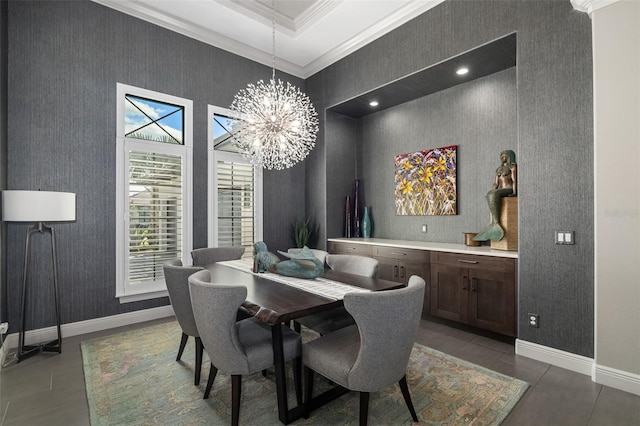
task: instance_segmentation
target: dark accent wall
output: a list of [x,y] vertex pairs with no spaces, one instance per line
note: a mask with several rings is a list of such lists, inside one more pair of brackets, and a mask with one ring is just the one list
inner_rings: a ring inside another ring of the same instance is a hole
[[[8,6],[8,70],[7,161],[7,188],[69,191],[77,193],[77,222],[56,225],[61,293],[62,323],[70,323],[168,304],[168,298],[122,304],[115,298],[115,189],[116,83],[123,83],[190,99],[194,101],[194,145],[193,150],[194,216],[193,247],[207,246],[207,104],[229,107],[235,93],[248,83],[271,77],[271,70],[267,67],[89,1],[9,1]],[[305,172],[303,163],[285,171],[265,172],[264,239],[272,250],[290,247],[290,227],[295,218],[304,216],[304,190]],[[54,324],[52,305],[50,256],[44,237],[33,240],[32,277],[26,329],[42,328]],[[7,292],[10,332],[17,332],[26,225],[7,224],[7,269],[3,287]],[[277,75],[304,89],[304,81],[290,76]]]
[[[361,136],[362,154],[359,176],[362,180],[366,204],[371,207],[371,213],[374,224],[374,237],[396,239],[464,243],[463,232],[478,232],[489,224],[489,212],[484,196],[492,186],[496,169],[500,164],[499,153],[507,149],[516,150],[517,141],[516,114],[516,68],[510,69],[377,113],[365,116],[361,121]],[[458,214],[454,216],[396,216],[394,202],[394,156],[400,154],[457,144],[457,180]],[[428,234],[421,234],[421,224],[427,224]]]
[[[321,242],[342,228],[343,190],[357,177],[364,178],[365,197],[372,197],[374,170],[369,165],[383,165],[389,152],[367,149],[366,141],[373,128],[331,114],[324,109],[513,32],[517,34],[516,99],[516,150],[519,168],[520,245],[519,256],[519,338],[588,357],[593,357],[593,141],[591,23],[588,15],[572,10],[569,1],[483,1],[449,0],[305,80],[287,78],[307,91],[318,110],[321,128],[315,148],[304,163],[283,172],[265,172],[265,240],[273,250],[289,246],[290,222],[306,213],[321,223]],[[78,221],[57,226],[63,323],[95,318],[167,304],[166,299],[120,305],[115,296],[115,99],[117,81],[194,100],[194,247],[206,246],[206,104],[229,106],[235,93],[246,84],[269,76],[269,68],[86,0],[70,2],[9,1],[8,6],[7,132],[6,187],[12,189],[43,189],[72,191],[78,193]],[[26,226],[9,223],[6,236],[6,277],[0,290],[7,292],[6,316],[16,332]],[[32,268],[45,276],[34,276],[28,329],[53,325],[47,252],[36,247]],[[460,168],[460,182],[466,182],[474,165],[479,189],[461,187],[461,214],[445,224],[452,230],[427,235],[459,243],[462,231],[466,231],[467,191],[484,193],[499,152],[482,154],[483,163]],[[385,215],[373,206],[377,231],[394,238],[416,224]],[[554,229],[576,230],[576,246],[557,246],[553,244]],[[457,91],[417,101],[413,115],[447,97],[455,98]],[[526,328],[525,312],[540,314],[540,329]],[[466,162],[471,145],[465,142],[459,151]],[[394,124],[393,110],[379,116]],[[440,112],[429,110],[431,127]],[[355,135],[351,145],[344,142],[343,134]],[[407,129],[414,137],[421,129]]]
[[[7,69],[8,65],[7,46],[7,36],[8,32],[7,17],[7,8],[8,4],[6,0],[0,0],[0,190],[6,189],[6,162],[7,140]],[[3,222],[0,226],[0,322],[5,322],[7,319],[7,306],[6,281],[6,227]],[[2,347],[5,336],[0,336],[0,347]]]
[[[594,355],[593,186],[593,119],[591,25],[588,15],[573,10],[569,1],[481,1],[449,0],[307,79],[306,86],[318,109],[327,108],[513,32],[517,34],[516,100],[514,141],[504,140],[507,146],[488,153],[478,148],[478,165],[462,164],[459,170],[462,186],[460,190],[461,216],[446,218],[425,218],[424,223],[434,223],[426,237],[439,241],[461,242],[461,232],[479,224],[468,217],[468,209],[487,208],[482,198],[490,183],[500,149],[514,147],[518,159],[519,229],[519,338],[528,341],[589,357]],[[354,149],[345,142],[324,137],[324,150],[311,158],[307,166],[308,208],[323,210],[328,219],[343,209],[342,203],[328,193],[344,188],[357,177],[365,178],[365,197],[376,204],[373,213],[378,236],[391,238],[424,239],[417,225],[422,219],[389,216],[389,205],[382,205],[389,183],[379,179],[393,166],[388,156],[396,150],[380,144],[381,139],[392,139],[392,131],[377,124],[380,119],[397,127],[407,117],[396,117],[389,111],[363,120],[361,130],[361,171],[356,164],[337,169],[333,163],[346,164],[339,156],[351,154]],[[458,126],[446,112],[455,112],[455,106],[441,104],[462,95],[452,88],[450,92],[424,98],[422,107],[406,105],[401,110],[425,121],[425,128],[444,138],[435,126],[439,119],[451,129]],[[473,152],[471,124],[460,121],[460,161],[467,161]],[[555,229],[575,230],[576,244],[571,246],[554,245]],[[540,329],[528,328],[524,317],[528,311],[540,314]],[[481,139],[490,140],[495,124],[502,121],[488,120]],[[407,131],[416,138],[422,127],[415,125]],[[378,140],[375,149],[367,149],[374,132]],[[443,144],[431,145],[430,134],[424,134],[425,148]],[[318,170],[325,170],[325,183],[314,181],[322,175]],[[325,133],[329,135],[331,122],[327,119]],[[471,93],[475,88],[463,88],[464,93]],[[335,230],[335,225],[327,224],[327,230]],[[469,183],[471,175],[478,183]]]

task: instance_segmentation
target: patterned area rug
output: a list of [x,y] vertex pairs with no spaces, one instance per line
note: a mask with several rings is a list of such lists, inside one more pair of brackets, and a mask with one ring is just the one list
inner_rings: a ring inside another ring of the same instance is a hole
[[[202,399],[209,367],[208,358],[203,361],[202,379],[199,386],[193,386],[194,370],[193,339],[190,339],[181,362],[175,362],[181,331],[176,321],[81,342],[84,372],[92,425],[226,425],[230,423],[231,393],[230,376],[219,372],[208,400]],[[528,388],[527,383],[489,370],[420,345],[415,344],[409,364],[407,378],[414,405],[422,425],[499,425]],[[240,425],[278,425],[274,374],[272,368],[265,377],[258,373],[243,377]],[[369,420],[370,425],[412,424],[411,418],[397,385],[371,394]],[[313,412],[308,420],[301,419],[294,423],[302,425],[336,425],[358,424],[359,399],[357,393],[351,392]],[[319,393],[330,385],[316,374],[316,383]],[[288,387],[291,407],[295,405],[293,398],[293,387],[291,382]],[[309,332],[303,336],[305,340],[313,338]]]

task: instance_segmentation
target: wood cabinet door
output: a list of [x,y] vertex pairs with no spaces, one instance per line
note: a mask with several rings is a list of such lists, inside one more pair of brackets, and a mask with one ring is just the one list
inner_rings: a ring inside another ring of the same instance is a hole
[[407,285],[409,278],[413,275],[417,275],[423,278],[428,283],[428,278],[425,273],[426,268],[424,263],[420,262],[406,261],[398,261],[398,281],[402,282]]
[[398,260],[391,258],[374,256],[374,260],[375,259],[379,261],[376,277],[382,279],[393,281],[402,282],[399,278],[399,271]]
[[425,289],[422,312],[425,316],[430,314],[430,280],[428,263],[412,261],[399,261],[398,266],[399,275],[398,280],[402,282],[406,285],[412,275],[417,275],[423,278],[426,284]]
[[469,269],[446,265],[431,264],[431,305],[430,314],[439,317],[451,320],[465,323],[468,321],[469,273]]
[[469,297],[469,315],[468,324],[510,336],[516,336],[515,323],[516,319],[515,294],[515,275],[511,273],[477,270],[470,270]]

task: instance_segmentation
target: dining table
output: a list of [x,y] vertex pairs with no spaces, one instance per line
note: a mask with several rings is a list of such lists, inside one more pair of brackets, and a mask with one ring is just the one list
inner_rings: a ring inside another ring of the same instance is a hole
[[344,293],[358,291],[382,291],[402,287],[403,283],[375,278],[365,277],[328,269],[325,270],[322,276],[312,279],[286,277],[273,272],[257,273],[253,272],[251,258],[213,263],[207,266],[212,283],[220,283],[242,285],[247,288],[247,297],[239,309],[271,327],[279,420],[283,423],[288,424],[303,416],[304,408],[298,398],[298,405],[290,409],[288,399],[281,323],[287,325],[293,320],[316,313],[342,306]]

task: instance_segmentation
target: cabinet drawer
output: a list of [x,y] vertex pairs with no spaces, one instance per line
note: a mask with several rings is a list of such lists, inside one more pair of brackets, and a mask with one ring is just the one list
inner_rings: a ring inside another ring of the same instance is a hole
[[441,252],[437,252],[433,251],[431,254],[431,263],[469,268],[472,269],[481,269],[491,271],[511,273],[515,273],[515,263],[514,259],[489,256],[483,256]]
[[336,254],[352,254],[366,256],[371,256],[372,254],[371,246],[366,244],[348,243],[340,242],[336,242],[328,241],[328,249],[329,253]]
[[429,261],[428,251],[408,249],[391,247],[379,246],[374,246],[373,248],[374,256],[378,256],[410,261],[427,262]]

